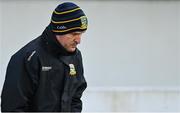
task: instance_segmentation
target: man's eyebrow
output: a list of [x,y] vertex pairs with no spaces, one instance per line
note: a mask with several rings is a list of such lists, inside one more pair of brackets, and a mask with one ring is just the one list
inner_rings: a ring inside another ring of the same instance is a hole
[[72,32],[72,34],[81,34],[85,32],[83,31],[81,32]]

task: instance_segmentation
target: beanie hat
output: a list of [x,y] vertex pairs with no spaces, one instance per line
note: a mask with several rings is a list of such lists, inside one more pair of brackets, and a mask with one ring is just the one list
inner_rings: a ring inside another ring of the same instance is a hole
[[87,30],[87,18],[86,16],[80,7],[75,4],[71,2],[67,2],[63,3],[57,6],[52,15],[51,20],[50,27],[53,33],[59,35],[61,35],[69,33],[76,31],[83,31]]

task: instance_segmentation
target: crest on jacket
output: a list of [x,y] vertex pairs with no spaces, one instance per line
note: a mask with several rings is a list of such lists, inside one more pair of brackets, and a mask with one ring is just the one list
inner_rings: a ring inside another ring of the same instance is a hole
[[74,64],[69,64],[70,72],[68,73],[72,76],[75,76],[76,74],[76,72]]

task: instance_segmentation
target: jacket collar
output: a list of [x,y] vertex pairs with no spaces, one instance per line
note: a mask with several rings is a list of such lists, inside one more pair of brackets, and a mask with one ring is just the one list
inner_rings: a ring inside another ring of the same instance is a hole
[[50,27],[47,27],[42,34],[42,38],[46,46],[48,51],[57,56],[69,56],[73,55],[77,53],[77,49],[76,48],[75,52],[68,52],[57,40],[55,36],[50,29]]

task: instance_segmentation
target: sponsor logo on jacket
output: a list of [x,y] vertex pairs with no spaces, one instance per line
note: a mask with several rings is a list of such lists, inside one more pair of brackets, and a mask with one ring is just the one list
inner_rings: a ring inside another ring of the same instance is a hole
[[52,69],[52,67],[50,66],[42,66],[42,69],[40,70],[44,71],[48,71]]

